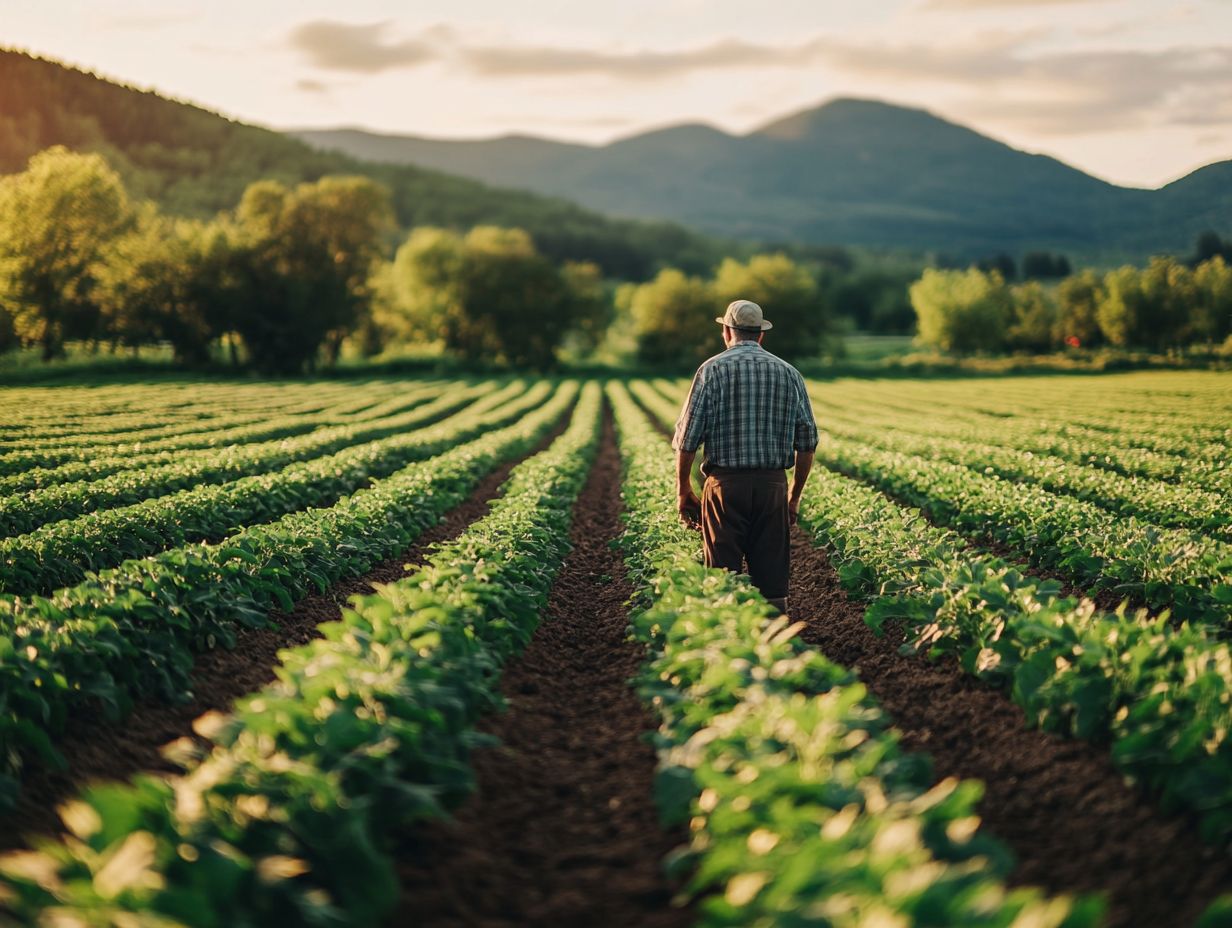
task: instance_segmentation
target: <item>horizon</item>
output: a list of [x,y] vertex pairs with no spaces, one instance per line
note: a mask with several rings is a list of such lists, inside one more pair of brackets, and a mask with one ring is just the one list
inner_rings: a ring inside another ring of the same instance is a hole
[[334,3],[242,5],[224,0],[207,12],[194,2],[119,0],[102,11],[81,0],[41,3],[19,0],[8,8],[1,41],[12,47],[276,131],[353,127],[380,134],[470,141],[514,134],[594,146],[680,124],[704,124],[736,136],[836,97],[870,99],[928,112],[1026,152],[1043,154],[1119,186],[1154,188],[1232,156],[1232,47],[1232,3],[1198,0],[1160,5],[1144,0],[897,0],[874,11],[788,0],[752,11],[730,0],[678,0],[656,5],[652,0],[561,10],[542,0],[528,0],[512,25],[494,0],[476,0],[464,7],[428,0],[410,14],[390,0],[357,0],[340,20]]

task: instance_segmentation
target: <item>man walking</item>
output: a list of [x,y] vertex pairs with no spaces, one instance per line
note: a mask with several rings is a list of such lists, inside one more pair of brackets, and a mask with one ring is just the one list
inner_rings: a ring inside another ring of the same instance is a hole
[[[677,453],[678,512],[685,523],[702,530],[705,564],[740,572],[747,560],[749,577],[767,600],[786,613],[790,562],[790,527],[796,520],[802,491],[812,465],[819,434],[803,378],[794,367],[762,348],[763,333],[772,327],[757,303],[736,299],[715,322],[721,323],[726,350],[703,363],[696,373],[676,427],[672,445]],[[706,479],[700,501],[691,484],[691,470],[699,445],[706,449],[701,470]],[[786,469],[795,465],[790,494],[787,488]]]

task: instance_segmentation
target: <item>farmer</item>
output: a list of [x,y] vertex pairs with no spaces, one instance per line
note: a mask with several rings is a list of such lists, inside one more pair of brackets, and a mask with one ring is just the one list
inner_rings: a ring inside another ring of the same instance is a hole
[[[676,427],[672,445],[677,453],[678,511],[683,522],[702,531],[705,565],[740,572],[747,560],[749,577],[767,600],[785,614],[789,579],[789,532],[797,517],[801,494],[813,462],[818,432],[803,378],[794,367],[762,348],[763,333],[772,327],[758,303],[736,299],[716,321],[721,325],[726,350],[704,362],[696,373]],[[691,468],[699,446],[706,446],[701,470],[706,479],[700,501],[691,483]],[[790,494],[785,471],[795,465]]]

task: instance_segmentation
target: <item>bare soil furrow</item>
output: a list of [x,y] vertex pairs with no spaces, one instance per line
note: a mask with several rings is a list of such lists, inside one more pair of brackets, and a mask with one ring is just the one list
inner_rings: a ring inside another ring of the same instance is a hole
[[656,725],[628,683],[646,657],[643,648],[628,639],[626,602],[632,594],[621,559],[609,544],[621,533],[620,464],[609,415],[597,460],[573,512],[572,549],[554,585],[546,615],[526,651],[507,665],[501,685],[510,709],[485,721],[481,728],[500,739],[500,746],[475,752],[478,791],[451,820],[431,823],[408,837],[399,871],[403,887],[402,905],[390,923],[430,926],[500,926],[662,928],[693,923],[693,914],[670,903],[675,888],[662,873],[663,858],[685,835],[661,830],[653,801],[655,754],[646,737]]

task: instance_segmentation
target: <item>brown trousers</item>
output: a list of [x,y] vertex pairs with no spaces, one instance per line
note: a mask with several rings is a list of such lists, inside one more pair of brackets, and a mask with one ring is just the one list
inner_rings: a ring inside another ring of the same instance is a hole
[[701,499],[701,519],[705,562],[707,566],[724,568],[742,573],[746,561],[751,581],[768,600],[785,600],[788,593],[790,562],[790,532],[786,474],[784,470],[729,470],[714,468],[706,478]]

